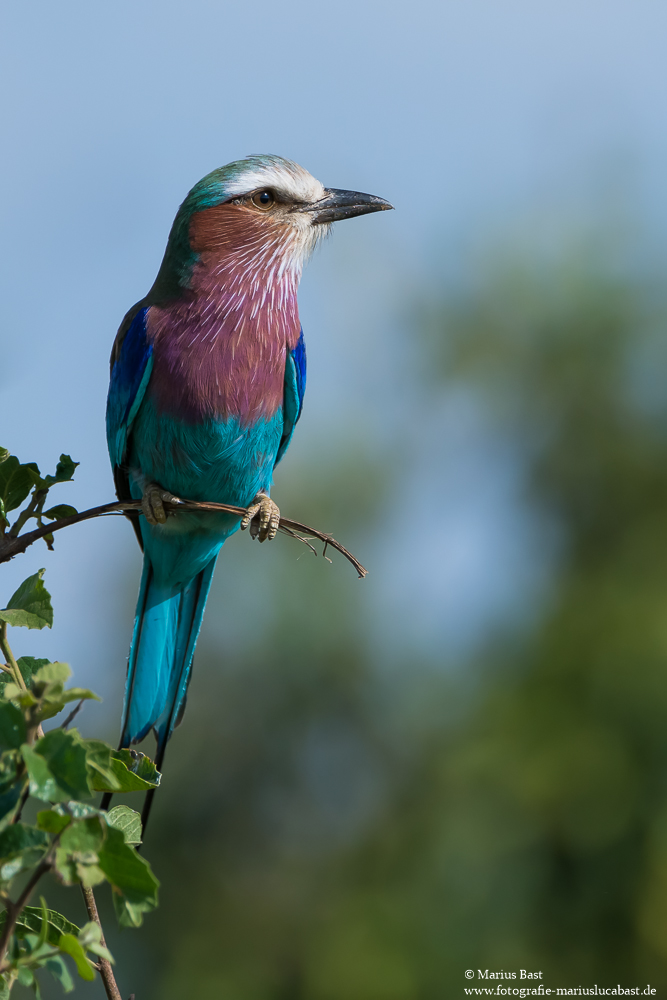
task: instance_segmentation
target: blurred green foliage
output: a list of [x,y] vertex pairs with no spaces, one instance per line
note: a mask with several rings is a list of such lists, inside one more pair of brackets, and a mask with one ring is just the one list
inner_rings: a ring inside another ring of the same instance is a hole
[[[493,431],[522,456],[526,504],[541,516],[552,575],[538,614],[518,626],[499,628],[460,673],[424,669],[423,654],[406,657],[400,684],[377,665],[363,592],[373,581],[356,582],[345,566],[244,548],[222,559],[209,617],[217,621],[202,639],[186,722],[174,738],[147,855],[165,878],[161,906],[136,936],[109,945],[134,967],[128,981],[143,1000],[434,1000],[463,995],[464,969],[540,969],[553,986],[667,984],[667,391],[664,317],[659,295],[631,277],[572,255],[559,266],[507,268],[481,279],[465,294],[447,295],[410,335],[421,344],[420,398],[436,420],[442,395],[464,384]],[[331,530],[365,558],[363,541],[375,528],[374,496],[390,495],[405,471],[407,455],[394,454],[386,466],[367,457],[343,459],[326,474],[315,465],[280,475],[309,501],[305,510],[281,496],[285,511]],[[226,620],[239,580],[234,571],[249,561],[257,575],[256,596],[242,612],[256,625],[253,643],[226,642]],[[343,505],[331,516],[331,496]]]

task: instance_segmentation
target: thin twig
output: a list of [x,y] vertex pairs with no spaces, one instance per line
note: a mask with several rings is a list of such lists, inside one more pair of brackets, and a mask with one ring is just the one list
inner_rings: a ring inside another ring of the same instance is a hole
[[48,492],[48,488],[34,491],[28,506],[19,516],[8,532],[10,537],[17,537],[22,527],[30,517],[36,516],[41,525],[41,509]]
[[67,729],[79,712],[83,706],[86,699],[81,699],[72,711],[64,721],[59,728]]
[[3,621],[0,624],[0,650],[4,655],[10,668],[17,686],[23,690],[27,690],[25,682],[20,669],[7,640],[7,623]]
[[11,821],[11,825],[20,822],[23,810],[30,794],[30,786],[28,782],[20,798],[17,810]]
[[[98,970],[102,979],[108,1000],[123,1000],[115,980],[112,967],[108,960],[101,957],[99,957]],[[82,885],[81,887],[89,919],[97,924],[101,933],[100,944],[106,948],[106,944],[100,918],[98,912],[94,895],[92,888],[89,888]]]
[[[141,501],[116,502],[99,506],[53,522],[13,538],[9,536],[0,536],[0,562],[8,561],[16,555],[23,552],[36,541],[51,533],[92,518],[110,514],[125,514],[129,512],[141,513]],[[367,571],[355,556],[329,534],[299,522],[280,517],[279,529],[291,537],[295,537],[312,548],[307,539],[302,535],[314,537],[324,543],[325,547],[334,548],[352,564],[361,579],[367,575]],[[183,500],[178,503],[164,502],[165,510],[173,514],[184,512],[197,512],[226,513],[242,517],[246,512],[246,508],[223,504]]]

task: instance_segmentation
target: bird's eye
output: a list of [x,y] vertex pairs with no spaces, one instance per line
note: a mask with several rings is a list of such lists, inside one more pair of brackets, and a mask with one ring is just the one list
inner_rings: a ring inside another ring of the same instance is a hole
[[268,190],[264,190],[252,196],[252,201],[255,206],[265,211],[269,209],[274,205],[275,201],[273,193]]

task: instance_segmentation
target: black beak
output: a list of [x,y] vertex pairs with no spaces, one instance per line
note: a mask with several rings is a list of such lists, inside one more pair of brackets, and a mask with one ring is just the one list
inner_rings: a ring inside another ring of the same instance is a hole
[[375,212],[393,209],[392,205],[380,197],[359,192],[337,189],[326,189],[324,198],[312,204],[295,206],[294,211],[306,212],[310,214],[313,224],[324,224]]

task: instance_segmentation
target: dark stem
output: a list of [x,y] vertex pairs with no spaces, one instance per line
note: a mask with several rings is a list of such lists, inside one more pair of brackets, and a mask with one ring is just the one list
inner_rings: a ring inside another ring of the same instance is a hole
[[104,811],[108,811],[111,801],[113,797],[113,792],[107,791],[103,796],[100,805],[100,809]]
[[[146,794],[142,811],[141,819],[142,829],[142,840],[145,838],[146,828],[151,811],[155,795],[156,789],[151,789]],[[163,742],[158,742],[158,746],[155,759],[155,765],[158,771],[162,770],[167,745],[167,741]],[[142,845],[138,845],[137,850],[140,851]]]
[[83,706],[86,699],[81,699],[72,711],[64,721],[59,728],[68,729],[68,728]]
[[18,807],[16,813],[11,822],[13,824],[20,822],[21,817],[23,809],[29,797],[30,791],[30,786],[28,782],[21,796]]
[[[112,967],[108,960],[99,957],[99,970],[108,1000],[123,1000],[116,983]],[[88,915],[90,920],[97,924],[101,932],[101,945],[106,948],[106,944],[100,918],[98,912],[94,895],[92,888],[88,888],[82,885],[82,891]]]
[[41,524],[41,510],[49,489],[35,490],[28,506],[20,515],[12,526],[9,532],[9,537],[17,537],[21,529],[28,519],[33,516],[37,516]]
[[[151,811],[156,790],[157,789],[150,789],[146,794],[141,816],[142,834],[142,840],[145,836],[145,831]],[[143,845],[144,844],[139,844],[136,849],[139,853]]]
[[[0,535],[0,562],[8,561],[16,555],[22,553],[36,541],[54,532],[92,518],[109,514],[122,514],[134,511],[141,513],[141,501],[116,502],[96,507],[67,518],[58,519],[52,523],[14,537],[7,535]],[[302,523],[281,517],[279,525],[281,531],[301,541],[312,549],[307,536],[315,538],[338,551],[354,566],[360,578],[367,576],[367,571],[358,560],[329,534],[310,527]],[[164,502],[165,510],[173,514],[190,511],[218,513],[223,512],[242,517],[246,512],[245,508],[223,504],[183,500],[178,503]]]

